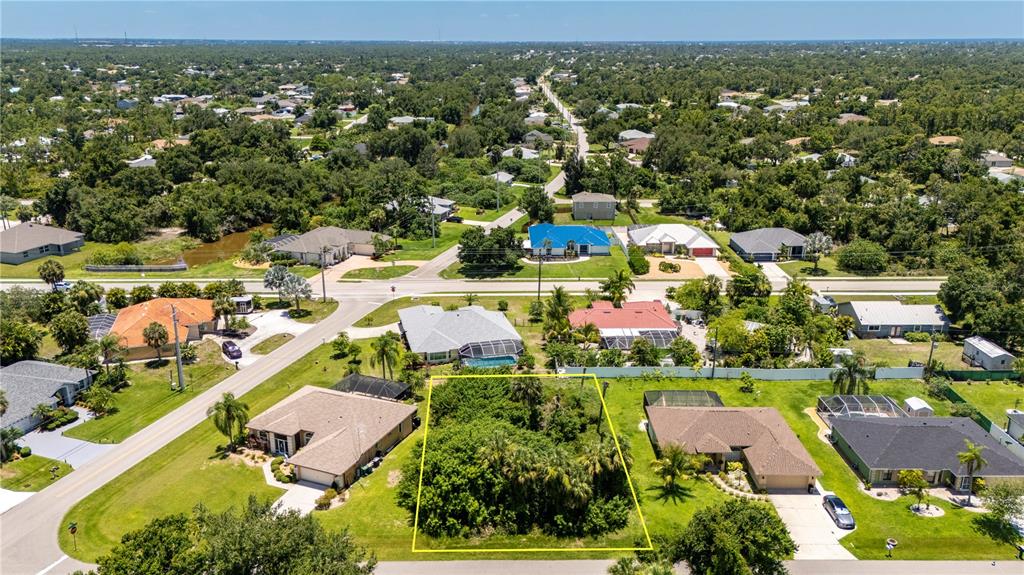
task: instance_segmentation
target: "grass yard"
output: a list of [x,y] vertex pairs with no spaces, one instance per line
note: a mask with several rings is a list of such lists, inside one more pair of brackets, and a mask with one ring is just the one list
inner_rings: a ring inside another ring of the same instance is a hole
[[[845,346],[857,351],[863,351],[870,364],[892,367],[906,367],[909,360],[927,362],[929,353],[929,343],[925,342],[902,345],[893,344],[887,339],[872,339],[858,340],[847,341]],[[949,342],[937,342],[937,346],[933,354],[933,359],[941,362],[949,369],[973,369],[961,361],[963,346]]]
[[[612,246],[610,256],[594,256],[581,262],[571,263],[557,263],[545,262],[541,271],[544,279],[563,279],[590,278],[605,279],[620,269],[628,269],[627,260],[620,247]],[[537,264],[524,262],[516,269],[498,268],[465,268],[461,262],[457,262],[441,272],[441,277],[447,279],[536,279],[538,273]]]
[[656,207],[641,207],[636,214],[639,223],[648,224],[685,223],[683,224],[697,225],[697,221],[680,216],[664,214],[660,213]]
[[840,270],[834,258],[828,256],[824,256],[819,260],[817,273],[814,273],[814,266],[813,262],[800,260],[796,260],[779,263],[779,267],[792,277],[850,277],[856,275]]
[[353,269],[342,276],[342,280],[377,280],[390,279],[402,276],[416,269],[418,266],[410,265],[393,265],[388,267],[368,268]]
[[276,334],[257,344],[251,348],[252,353],[263,355],[270,353],[294,338],[293,334],[285,333],[279,333],[281,334]]
[[[79,559],[92,562],[112,548],[126,532],[141,528],[152,519],[174,513],[188,513],[199,501],[215,512],[243,504],[250,493],[262,499],[276,499],[283,491],[266,484],[260,468],[251,466],[236,458],[223,459],[219,450],[225,439],[208,420],[183,434],[166,446],[73,506],[60,525],[76,520],[79,526],[77,552],[66,529],[60,529],[60,543],[64,552]],[[305,385],[330,386],[344,376],[344,362],[331,359],[332,347],[328,344],[319,347],[240,398],[248,405],[250,415],[255,416]]]
[[[13,491],[34,492],[41,490],[72,471],[71,466],[63,462],[35,455],[6,463],[0,469],[0,488]],[[50,470],[53,466],[58,467],[55,478]]]
[[116,393],[114,404],[118,411],[106,416],[88,421],[66,431],[66,436],[98,443],[118,443],[190,400],[235,372],[235,368],[224,360],[219,346],[214,341],[204,341],[198,345],[199,359],[196,363],[183,366],[188,389],[184,393],[170,389],[171,376],[177,384],[173,362],[165,361],[158,366],[148,363],[137,363],[129,365],[129,376],[133,384]]
[[635,224],[627,213],[622,211],[617,211],[616,216],[614,220],[577,220],[573,219],[571,211],[555,212],[553,219],[553,223],[557,225],[578,225],[607,226],[627,226]]
[[518,200],[517,200],[501,207],[501,209],[493,209],[485,210],[481,213],[478,213],[478,208],[467,206],[460,206],[457,215],[467,220],[489,222],[494,221],[516,207]]
[[329,298],[326,302],[319,298],[314,298],[307,300],[303,300],[299,309],[293,308],[294,300],[284,299],[285,300],[270,299],[265,301],[264,306],[268,309],[288,309],[290,318],[302,323],[306,323],[315,324],[327,317],[336,310],[338,306],[338,301]]
[[834,295],[830,296],[838,303],[857,301],[900,301],[906,304],[920,304],[941,305],[937,296],[933,295],[899,295],[877,294],[849,294],[845,295]]
[[458,243],[462,233],[471,226],[464,224],[459,224],[448,222],[439,222],[438,227],[438,236],[436,242],[436,247],[430,237],[420,240],[398,239],[399,249],[382,257],[382,261],[407,260],[430,260]]
[[989,382],[966,382],[953,384],[953,389],[996,425],[1005,429],[1007,422],[1006,409],[1024,409],[1024,385],[1016,382],[996,381]]

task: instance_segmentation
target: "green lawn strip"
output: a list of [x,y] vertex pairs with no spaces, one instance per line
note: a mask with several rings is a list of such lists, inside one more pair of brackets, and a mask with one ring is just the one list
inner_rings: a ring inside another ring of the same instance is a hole
[[326,302],[318,298],[309,299],[301,302],[300,308],[296,309],[294,305],[294,299],[277,300],[268,298],[263,305],[268,309],[288,309],[289,316],[296,321],[303,323],[316,323],[325,318],[336,310],[338,306],[338,301],[329,298]]
[[354,279],[359,280],[375,280],[390,279],[402,276],[416,269],[418,266],[410,265],[394,265],[389,267],[367,268],[354,269],[342,275],[342,279],[350,280]]
[[[173,513],[186,513],[200,502],[215,512],[229,507],[242,505],[250,493],[262,499],[276,499],[283,491],[266,484],[260,468],[250,466],[236,459],[222,459],[216,448],[224,443],[224,438],[208,420],[186,432],[158,451],[88,496],[70,510],[61,525],[74,521],[79,524],[77,552],[66,529],[60,529],[60,543],[64,552],[81,560],[93,562],[116,544],[124,533],[140,528],[153,519]],[[319,347],[240,398],[248,404],[250,416],[255,416],[305,385],[328,386],[337,382],[346,373],[343,362],[331,359],[332,347],[328,344]],[[367,349],[367,342],[359,342]]]
[[665,214],[660,213],[656,207],[641,207],[636,215],[639,223],[646,224],[682,223],[692,225],[699,226],[695,220],[686,218],[682,216]]
[[[0,470],[0,488],[14,491],[33,492],[41,490],[72,471],[71,466],[63,462],[36,455],[32,455],[26,458],[5,463]],[[59,467],[56,478],[52,476],[50,469],[55,466]]]
[[457,215],[467,220],[489,222],[494,221],[516,207],[517,202],[511,202],[498,209],[493,209],[485,210],[481,213],[478,213],[478,208],[467,206],[460,206],[459,210]]
[[[823,472],[821,482],[826,489],[834,491],[849,505],[858,523],[858,529],[840,541],[860,559],[883,559],[885,554],[885,538],[894,537],[900,542],[896,553],[899,559],[965,559],[984,560],[1015,556],[1014,547],[991,538],[978,529],[977,514],[940,504],[947,511],[944,517],[931,519],[919,518],[908,510],[912,498],[904,497],[894,501],[882,501],[865,494],[860,487],[860,480],[832,447],[816,437],[817,426],[802,410],[815,406],[817,396],[831,393],[831,383],[824,381],[758,382],[756,395],[738,392],[739,382],[724,380],[613,380],[605,399],[618,429],[633,440],[634,476],[643,481],[646,453],[642,444],[650,442],[637,426],[642,416],[642,390],[647,389],[706,389],[718,392],[727,406],[772,406],[777,408],[811,454]],[[643,511],[653,535],[676,529],[710,497],[700,493],[680,509],[660,509],[661,502],[644,498]],[[890,396],[899,403],[911,396],[927,397],[923,384],[919,381],[888,380],[871,382],[871,392]],[[928,398],[937,415],[949,415],[950,402]],[[618,413],[627,413],[624,419]]]
[[251,353],[263,355],[270,353],[294,338],[293,334],[283,333],[276,334],[257,344],[251,348]]
[[[572,263],[546,262],[541,271],[544,279],[607,278],[620,269],[628,269],[627,260],[620,247],[614,245],[609,256],[593,256],[586,260]],[[514,269],[488,267],[468,269],[460,262],[456,262],[441,272],[441,277],[451,279],[536,279],[538,273],[537,264],[523,262],[519,267]]]
[[[868,339],[864,340],[850,340],[843,345],[857,351],[863,351],[869,363],[894,367],[906,367],[909,361],[927,362],[929,354],[928,342],[914,343],[897,345],[892,343],[887,339]],[[963,346],[949,342],[937,342],[933,355],[933,359],[942,362],[947,369],[973,369],[961,361]]]
[[625,211],[618,211],[614,220],[577,220],[573,219],[571,211],[557,212],[554,214],[553,223],[557,225],[588,225],[601,227],[618,226],[626,226],[633,225],[633,221]]
[[54,358],[62,353],[62,349],[50,333],[47,329],[42,340],[38,351],[37,356],[44,359]]
[[459,224],[448,222],[440,222],[437,227],[438,235],[436,239],[436,247],[431,237],[418,240],[398,239],[399,249],[382,257],[382,261],[407,260],[429,260],[458,243],[463,231],[471,227],[467,224]]
[[98,443],[118,443],[190,400],[235,372],[235,368],[223,360],[219,346],[213,341],[204,341],[199,346],[200,358],[195,364],[185,365],[184,370],[187,387],[185,392],[173,391],[170,386],[171,377],[177,383],[174,364],[166,361],[158,367],[151,367],[147,364],[137,363],[130,365],[129,376],[133,384],[116,393],[114,402],[117,412],[88,421],[66,431],[66,436]]
[[993,422],[997,426],[1005,429],[1007,422],[1006,409],[1024,409],[1024,385],[1016,382],[1000,381],[990,381],[988,382],[966,382],[953,384],[954,390]]
[[789,261],[778,264],[787,274],[793,277],[849,277],[857,275],[840,270],[834,258],[826,256],[821,258],[818,263],[818,271],[814,273],[814,266],[813,262],[800,260]]

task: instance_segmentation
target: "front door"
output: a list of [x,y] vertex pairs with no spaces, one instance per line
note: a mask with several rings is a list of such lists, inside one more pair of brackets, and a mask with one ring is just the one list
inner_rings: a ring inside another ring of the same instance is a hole
[[286,438],[275,436],[274,443],[274,453],[287,454],[288,452],[288,443]]
[[959,478],[959,489],[962,491],[966,491],[970,489],[971,485],[971,478],[968,476],[963,476]]
[[589,255],[589,245],[587,244],[582,244],[578,246],[578,255]]
[[890,337],[900,337],[902,331],[900,326],[892,326],[890,329]]

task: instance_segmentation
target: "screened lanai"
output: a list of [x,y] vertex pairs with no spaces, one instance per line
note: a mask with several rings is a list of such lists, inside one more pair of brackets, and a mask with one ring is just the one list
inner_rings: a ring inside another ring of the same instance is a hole
[[823,418],[838,417],[903,417],[908,416],[897,403],[887,396],[881,395],[831,395],[818,397],[817,411]]

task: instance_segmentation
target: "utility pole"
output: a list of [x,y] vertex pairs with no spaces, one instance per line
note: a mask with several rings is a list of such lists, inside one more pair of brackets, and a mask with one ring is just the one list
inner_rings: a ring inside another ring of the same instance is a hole
[[175,354],[179,387],[180,392],[185,390],[185,381],[184,379],[180,345],[178,330],[178,324],[176,307],[172,305],[171,307],[172,313],[172,320],[175,344]]
[[928,361],[926,365],[925,370],[926,380],[930,380],[932,373],[932,362],[933,352],[935,347],[934,334],[934,330],[929,333],[929,352]]
[[326,302],[326,285],[325,281],[326,253],[330,250],[329,246],[322,246],[320,252],[320,260],[322,287],[322,301]]
[[538,266],[537,289],[537,301],[540,302],[541,300],[541,288],[542,270],[542,266],[544,259],[546,250],[550,247],[550,239],[545,239],[542,245],[542,249],[539,257]]
[[431,214],[431,219],[432,241],[432,247],[436,249],[436,238],[435,219],[435,215],[432,209]]
[[718,336],[718,329],[716,326],[715,331],[715,335],[713,349],[712,366],[711,379],[714,379],[715,375],[715,370],[717,362],[717,353],[719,345]]

